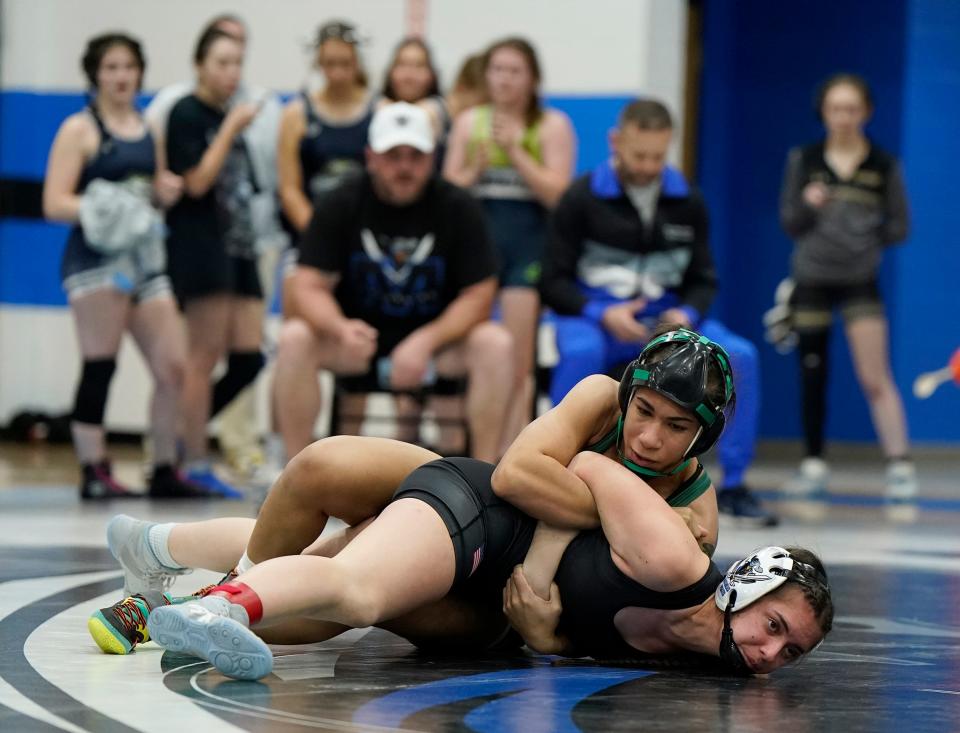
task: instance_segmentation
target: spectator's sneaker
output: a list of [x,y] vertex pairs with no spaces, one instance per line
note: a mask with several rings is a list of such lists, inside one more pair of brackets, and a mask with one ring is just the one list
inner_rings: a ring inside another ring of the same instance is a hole
[[142,494],[134,492],[113,478],[110,462],[105,460],[95,464],[83,464],[82,471],[80,489],[81,498],[87,500],[96,500],[126,498],[140,498]]
[[244,499],[244,493],[223,481],[215,474],[211,466],[207,465],[199,465],[188,469],[185,477],[187,481],[203,489],[214,496],[232,499]]
[[110,607],[101,609],[93,613],[88,620],[88,630],[97,645],[104,653],[123,655],[131,653],[137,645],[150,640],[147,623],[150,612],[156,607],[169,604],[169,600],[164,594],[149,592],[143,595],[136,595],[126,598]]
[[271,672],[273,663],[272,651],[247,625],[248,621],[246,610],[220,596],[208,596],[198,600],[183,604],[158,607],[148,616],[149,637],[164,649],[199,657],[212,663],[220,672],[232,678],[248,680],[260,679]]
[[129,596],[151,592],[163,592],[171,586],[175,577],[191,571],[184,568],[170,568],[160,563],[149,544],[148,533],[154,523],[143,521],[124,515],[117,515],[110,520],[107,527],[107,540],[110,551],[124,569],[124,593]]
[[779,517],[765,510],[760,503],[746,487],[741,485],[733,488],[722,489],[717,492],[717,501],[720,518],[734,521],[737,525],[755,527],[773,527],[779,523]]
[[158,499],[184,499],[217,498],[205,489],[190,482],[183,476],[169,465],[159,465],[154,467],[149,483],[148,497]]
[[917,494],[917,483],[915,467],[911,460],[892,460],[888,465],[886,472],[886,497],[893,501],[909,501],[915,499]]
[[829,469],[827,463],[819,457],[806,457],[801,462],[798,473],[786,482],[781,489],[782,494],[795,498],[814,497],[826,493],[829,476]]

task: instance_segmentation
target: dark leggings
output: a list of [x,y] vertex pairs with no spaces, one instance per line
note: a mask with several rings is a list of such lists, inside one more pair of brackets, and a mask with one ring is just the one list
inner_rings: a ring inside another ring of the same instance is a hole
[[802,410],[806,455],[816,457],[822,456],[826,415],[826,399],[828,364],[829,328],[799,332],[799,350],[800,358]]

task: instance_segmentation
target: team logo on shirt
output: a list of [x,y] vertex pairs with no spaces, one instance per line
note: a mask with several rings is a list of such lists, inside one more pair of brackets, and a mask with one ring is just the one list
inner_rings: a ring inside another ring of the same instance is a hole
[[442,294],[446,276],[446,264],[442,257],[434,254],[436,238],[432,232],[419,237],[377,235],[365,227],[361,232],[362,252],[355,255],[352,265],[353,275],[365,308],[395,317],[432,316],[440,311]]

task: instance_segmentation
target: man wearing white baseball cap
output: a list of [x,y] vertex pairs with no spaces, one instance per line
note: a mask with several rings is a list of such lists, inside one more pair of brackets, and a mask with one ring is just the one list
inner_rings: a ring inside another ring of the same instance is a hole
[[384,106],[376,113],[369,129],[369,146],[376,153],[384,153],[392,148],[404,145],[409,145],[424,153],[432,153],[435,147],[435,135],[428,114],[420,107],[404,102],[398,102]]
[[319,369],[331,369],[351,392],[383,390],[414,393],[436,377],[467,378],[467,412],[472,456],[495,462],[512,383],[512,339],[503,327],[489,319],[497,288],[497,257],[480,207],[467,192],[441,179],[434,170],[434,131],[426,111],[402,101],[379,108],[370,124],[366,171],[348,177],[316,201],[314,215],[301,241],[298,266],[285,285],[287,318],[280,332],[274,380],[274,404],[288,459],[311,442],[321,400],[316,374]]

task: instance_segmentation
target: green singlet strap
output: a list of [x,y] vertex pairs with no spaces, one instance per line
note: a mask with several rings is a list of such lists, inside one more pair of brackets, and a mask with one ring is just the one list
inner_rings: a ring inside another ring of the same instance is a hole
[[711,478],[704,468],[702,464],[698,464],[698,467],[694,474],[679,487],[667,500],[669,505],[675,507],[687,506],[701,496],[712,484]]
[[617,440],[622,423],[622,415],[616,425],[604,436],[598,441],[593,444],[588,446],[585,450],[600,453],[605,453]]

